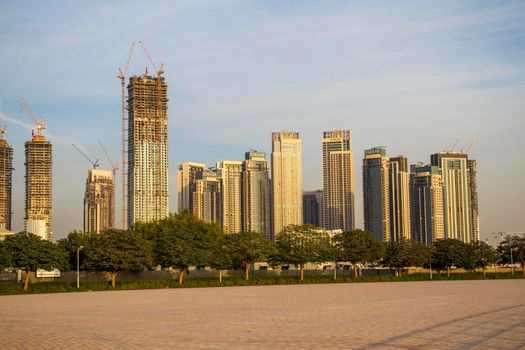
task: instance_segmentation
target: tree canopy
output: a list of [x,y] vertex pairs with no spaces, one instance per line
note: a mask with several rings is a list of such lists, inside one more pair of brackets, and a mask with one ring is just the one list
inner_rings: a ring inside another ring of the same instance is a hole
[[352,263],[354,271],[354,276],[357,277],[357,262],[371,262],[379,260],[384,256],[384,245],[370,232],[357,229],[359,230],[345,231],[337,235],[335,239],[341,251],[341,257],[344,261],[348,261]]
[[245,279],[249,280],[249,270],[253,263],[259,261],[263,261],[276,252],[274,243],[263,234],[255,232],[240,232],[227,235],[227,238],[230,255],[234,264],[234,265],[241,266],[245,271]]
[[84,265],[86,269],[90,269],[94,271],[109,272],[111,276],[112,286],[115,286],[117,273],[121,271],[140,271],[152,265],[151,248],[149,242],[144,239],[140,234],[134,231],[111,229],[103,232],[93,237],[85,251],[85,258]]
[[412,266],[420,266],[429,261],[429,248],[419,242],[411,240],[403,240],[397,241],[393,241],[385,243],[385,253],[383,261],[383,264],[396,269],[396,275],[400,275],[400,270]]
[[511,248],[512,250],[512,262],[520,264],[522,269],[522,273],[525,274],[525,237],[516,235],[509,235],[498,245],[498,250],[501,255],[501,258],[504,263],[511,263]]

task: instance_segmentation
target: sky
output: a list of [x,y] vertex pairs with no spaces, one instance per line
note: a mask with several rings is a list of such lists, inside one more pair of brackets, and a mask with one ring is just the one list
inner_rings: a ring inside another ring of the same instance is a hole
[[[110,167],[96,141],[101,138],[113,159],[120,164],[120,83],[117,69],[125,65],[131,42],[142,40],[158,66],[163,63],[169,90],[169,169],[170,211],[176,211],[176,168],[181,161],[205,162],[210,167],[219,159],[242,160],[245,151],[251,148],[271,153],[271,131],[286,130],[299,131],[303,142],[303,189],[321,189],[321,137],[324,130],[351,129],[354,155],[357,227],[363,226],[361,166],[364,149],[385,145],[389,156],[405,155],[410,163],[430,161],[430,154],[450,148],[459,134],[463,135],[456,150],[466,149],[475,134],[479,141],[471,147],[470,156],[478,161],[478,184],[481,236],[493,244],[493,231],[525,231],[524,199],[525,186],[525,1],[280,1],[221,0],[177,1],[0,1],[0,117],[9,129],[5,137],[14,149],[13,219],[15,232],[23,229],[24,203],[24,142],[31,138],[31,122],[18,105],[23,96],[37,115],[47,121],[46,134],[53,143],[53,239],[63,238],[73,229],[82,229],[84,188],[89,164],[70,144],[79,145],[92,159],[100,159],[102,170]],[[148,61],[142,52],[136,49],[127,74],[143,74]],[[117,194],[117,214],[120,207],[120,193]]]

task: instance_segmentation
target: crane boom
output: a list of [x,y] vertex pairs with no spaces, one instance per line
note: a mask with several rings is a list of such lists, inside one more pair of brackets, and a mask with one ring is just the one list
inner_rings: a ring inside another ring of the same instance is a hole
[[161,73],[162,71],[162,64],[160,70],[158,70],[153,60],[148,51],[144,45],[142,41],[139,41],[139,43],[141,46],[146,56],[154,69],[156,73]]
[[454,152],[454,150],[460,141],[462,136],[462,134],[458,134],[457,138],[456,138],[455,142],[448,152],[450,153]]
[[74,144],[71,145],[88,160],[92,165],[95,170],[99,165],[99,161],[98,159],[94,162],[78,147]]
[[20,104],[23,110],[30,118],[33,122],[37,129],[37,134],[42,137],[42,130],[46,128],[45,126],[45,122],[41,120],[39,121],[34,114],[26,100],[22,97]]
[[97,140],[103,151],[106,157],[106,158],[114,171],[118,170],[118,164],[113,162],[109,156],[105,147],[101,141],[102,140],[98,139]]
[[125,79],[133,53],[134,52],[135,42],[132,42],[132,44],[129,51],[127,60],[123,70],[122,71],[119,67],[119,78],[125,80]]
[[467,147],[464,153],[467,154],[468,154],[473,145],[477,143],[478,139],[478,135],[476,134],[474,134],[473,138]]

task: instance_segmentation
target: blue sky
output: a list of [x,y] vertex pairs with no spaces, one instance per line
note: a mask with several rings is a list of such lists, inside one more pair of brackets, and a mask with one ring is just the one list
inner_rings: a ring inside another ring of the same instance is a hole
[[[18,106],[21,96],[28,100],[34,112],[48,120],[48,136],[54,142],[54,237],[63,238],[71,229],[81,229],[84,184],[89,165],[70,144],[77,144],[94,158],[101,158],[102,168],[109,168],[95,139],[102,139],[113,158],[120,163],[120,85],[117,68],[124,65],[131,42],[142,40],[158,64],[164,63],[169,92],[170,208],[176,209],[176,165],[190,159],[213,165],[216,159],[240,159],[249,147],[270,152],[271,131],[288,129],[300,131],[303,141],[303,173],[305,189],[321,188],[321,136],[324,129],[352,129],[353,140],[358,227],[362,225],[361,163],[364,148],[385,144],[389,155],[406,155],[411,163],[418,161],[429,162],[430,154],[452,146],[457,134],[464,134],[460,147],[465,147],[475,133],[479,139],[470,156],[478,160],[480,213],[482,238],[494,231],[525,230],[523,210],[525,161],[525,3],[521,1],[404,1],[268,1],[220,0],[200,1],[107,2],[103,1],[4,1],[0,3],[0,112],[8,127],[7,140],[14,146],[14,229],[23,229],[24,171],[24,142],[30,138],[30,122]],[[147,62],[142,52],[136,51],[129,72],[141,74]]]

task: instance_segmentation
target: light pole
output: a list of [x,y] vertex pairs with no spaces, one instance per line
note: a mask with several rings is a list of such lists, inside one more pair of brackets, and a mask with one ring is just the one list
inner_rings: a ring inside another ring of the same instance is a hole
[[512,275],[514,275],[514,269],[513,254],[513,247],[511,247],[510,250],[511,266]]
[[77,247],[77,278],[77,289],[79,289],[80,280],[79,269],[79,253],[83,246],[78,246],[80,247]]

